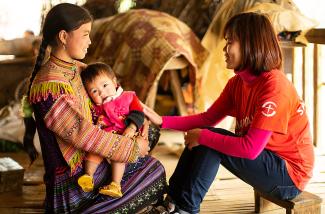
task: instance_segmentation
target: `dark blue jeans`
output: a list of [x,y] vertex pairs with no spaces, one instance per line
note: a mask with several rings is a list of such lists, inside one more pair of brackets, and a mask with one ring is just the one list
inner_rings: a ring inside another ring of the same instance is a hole
[[[301,191],[297,189],[289,176],[285,165],[285,161],[270,151],[265,150],[254,160],[229,156],[204,146],[197,146],[190,151],[186,147],[181,156],[174,172],[169,181],[169,187],[168,194],[172,199],[181,209],[191,213],[199,213],[200,209],[200,205],[207,191],[214,180],[220,165],[221,164],[232,173],[239,178],[259,191],[269,194],[280,199],[291,199],[298,195]],[[234,135],[233,133],[223,129],[211,129],[212,131],[227,135]]]

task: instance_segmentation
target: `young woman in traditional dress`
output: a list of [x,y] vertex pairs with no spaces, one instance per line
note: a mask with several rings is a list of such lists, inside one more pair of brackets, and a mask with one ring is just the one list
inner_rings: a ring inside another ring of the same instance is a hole
[[[36,127],[39,135],[45,168],[44,182],[46,186],[45,213],[134,213],[161,198],[165,188],[165,172],[163,166],[156,160],[148,155],[148,126],[145,126],[144,135],[138,137],[134,140],[121,135],[106,132],[93,124],[89,99],[81,81],[80,74],[85,65],[79,61],[84,58],[91,43],[89,35],[91,30],[92,19],[88,11],[79,6],[67,3],[63,3],[53,7],[47,14],[42,31],[43,36],[36,62],[31,76],[27,95],[24,100],[24,120],[26,127],[26,132],[24,138],[24,144],[33,162],[37,155],[33,142]],[[128,163],[121,183],[124,195],[121,199],[115,199],[98,193],[98,187],[103,186],[110,176],[110,165],[105,161],[101,162],[94,175],[94,187],[95,191],[85,192],[78,186],[77,181],[80,176],[84,174],[83,162],[87,151],[115,161]],[[51,49],[49,59],[43,59],[48,45]]]

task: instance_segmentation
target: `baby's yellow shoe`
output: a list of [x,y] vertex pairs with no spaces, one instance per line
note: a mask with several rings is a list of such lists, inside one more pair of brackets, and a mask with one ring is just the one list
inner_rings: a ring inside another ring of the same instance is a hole
[[93,177],[89,175],[86,174],[79,177],[78,181],[78,185],[82,188],[84,192],[89,192],[93,190],[94,186],[93,181]]
[[117,182],[112,181],[110,184],[103,187],[99,190],[100,195],[101,194],[110,196],[114,198],[119,198],[123,196],[121,189],[121,188],[120,184],[116,183]]

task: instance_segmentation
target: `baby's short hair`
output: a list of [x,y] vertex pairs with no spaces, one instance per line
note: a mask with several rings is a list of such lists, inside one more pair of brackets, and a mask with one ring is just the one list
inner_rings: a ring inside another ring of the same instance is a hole
[[106,75],[110,78],[112,79],[116,78],[116,77],[111,67],[108,65],[104,63],[100,62],[95,62],[97,63],[92,63],[87,66],[81,73],[80,75],[84,85],[93,81],[100,75]]

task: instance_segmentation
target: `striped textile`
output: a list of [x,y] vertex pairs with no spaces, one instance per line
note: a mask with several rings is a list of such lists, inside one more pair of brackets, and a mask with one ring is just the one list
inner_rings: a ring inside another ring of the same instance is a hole
[[155,159],[151,157],[140,158],[137,163],[128,164],[122,181],[122,190],[124,193],[123,197],[118,199],[111,198],[108,196],[98,194],[98,188],[104,184],[109,183],[110,173],[110,168],[106,161],[103,161],[101,165],[98,168],[94,176],[95,188],[93,192],[87,193],[83,192],[76,182],[77,178],[85,173],[80,169],[74,177],[70,177],[70,173],[68,168],[60,168],[56,169],[54,183],[52,184],[47,184],[47,189],[53,189],[53,194],[51,199],[47,198],[46,203],[46,213],[50,212],[59,213],[135,213],[143,208],[152,204],[161,198],[165,192],[166,180],[163,166]]

